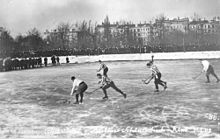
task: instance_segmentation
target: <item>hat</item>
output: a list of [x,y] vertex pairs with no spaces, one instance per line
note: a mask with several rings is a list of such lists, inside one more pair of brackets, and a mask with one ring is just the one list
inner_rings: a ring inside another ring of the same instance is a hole
[[150,61],[145,65],[150,66],[152,65],[152,61]]
[[72,75],[71,80],[74,80],[75,78],[75,76],[73,76]]

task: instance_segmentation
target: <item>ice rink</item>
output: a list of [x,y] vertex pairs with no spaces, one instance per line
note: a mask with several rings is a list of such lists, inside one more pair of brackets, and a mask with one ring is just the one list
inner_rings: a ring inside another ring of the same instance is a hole
[[[127,99],[125,99],[118,93],[112,89],[108,89],[109,100],[105,101],[102,100],[103,94],[100,89],[92,94],[85,94],[84,104],[77,105],[63,103],[65,99],[75,101],[75,97],[69,97],[72,85],[70,78],[73,75],[85,81],[89,86],[87,92],[91,91],[98,87],[98,80],[96,77],[96,71],[99,67],[99,63],[73,64],[26,70],[3,72],[0,73],[0,123],[1,127],[0,132],[0,137],[16,137],[27,138],[42,137],[46,138],[87,137],[220,137],[220,83],[216,83],[216,79],[210,75],[211,83],[205,83],[206,79],[204,74],[194,81],[192,77],[196,76],[202,70],[202,66],[199,60],[165,60],[161,61],[154,61],[162,73],[162,79],[168,82],[168,89],[159,93],[154,93],[154,81],[147,85],[143,84],[141,80],[149,75],[150,71],[146,67],[146,61],[131,61],[105,62],[109,69],[108,75],[123,92],[127,93]],[[218,76],[220,77],[220,60],[209,60],[213,65]]]

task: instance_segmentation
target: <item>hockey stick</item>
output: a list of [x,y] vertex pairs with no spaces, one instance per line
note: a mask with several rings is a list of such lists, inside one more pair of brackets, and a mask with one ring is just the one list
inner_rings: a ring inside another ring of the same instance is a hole
[[100,89],[100,87],[97,88],[90,92],[86,92],[87,94],[91,94]]
[[151,76],[147,77],[149,78],[143,79],[142,78],[142,82],[145,84],[149,84],[149,82],[147,83],[145,82],[151,78],[153,77]]
[[201,72],[201,73],[194,77],[191,78],[194,79],[194,80],[201,76],[203,72]]
[[146,80],[142,80],[142,81],[144,84],[148,84],[150,83],[146,83]]

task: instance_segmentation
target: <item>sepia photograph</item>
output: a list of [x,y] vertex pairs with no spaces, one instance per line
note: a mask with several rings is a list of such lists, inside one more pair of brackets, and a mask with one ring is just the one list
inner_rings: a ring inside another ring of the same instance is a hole
[[0,138],[39,139],[82,138],[220,138],[220,0],[0,0],[0,112]]

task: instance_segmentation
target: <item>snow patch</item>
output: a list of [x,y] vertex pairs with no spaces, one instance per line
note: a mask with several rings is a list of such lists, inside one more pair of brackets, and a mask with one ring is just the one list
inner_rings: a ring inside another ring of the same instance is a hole
[[[82,63],[97,62],[98,60],[107,61],[127,61],[150,60],[152,55],[154,55],[154,59],[161,60],[167,60],[186,59],[216,59],[220,58],[220,51],[204,51],[200,52],[181,52],[163,53],[151,53],[133,54],[113,54],[103,55],[85,56],[68,56],[69,57],[70,63]],[[60,56],[60,63],[66,63],[66,56]],[[48,57],[48,63],[51,63],[51,59],[52,58]]]

